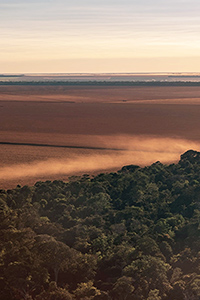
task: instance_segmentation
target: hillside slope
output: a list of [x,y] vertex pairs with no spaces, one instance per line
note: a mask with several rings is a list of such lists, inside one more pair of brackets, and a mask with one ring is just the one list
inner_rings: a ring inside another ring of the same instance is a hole
[[178,164],[164,165],[158,162],[144,168],[133,165],[124,167],[116,173],[103,174],[93,177],[85,174],[81,177],[71,177],[68,182],[57,181],[37,182],[34,187],[24,186],[19,186],[11,190],[0,190],[0,243],[1,247],[0,262],[0,299],[5,300],[23,299],[46,300],[66,300],[75,299],[90,300],[129,300],[133,299],[160,300],[200,299],[200,152],[190,150],[182,155]]

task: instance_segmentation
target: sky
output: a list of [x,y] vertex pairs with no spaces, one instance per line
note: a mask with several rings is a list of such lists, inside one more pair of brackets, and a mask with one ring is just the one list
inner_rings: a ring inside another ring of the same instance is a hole
[[194,0],[72,0],[0,0],[0,73],[50,73],[83,73],[134,72],[200,72],[200,0]]

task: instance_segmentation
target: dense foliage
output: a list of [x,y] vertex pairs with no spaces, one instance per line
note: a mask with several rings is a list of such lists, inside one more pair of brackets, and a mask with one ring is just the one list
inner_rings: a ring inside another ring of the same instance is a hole
[[37,182],[34,187],[24,186],[19,186],[11,190],[0,190],[0,299],[7,300],[21,299],[48,300],[93,300],[161,300],[200,299],[200,153],[190,150],[182,155],[178,164],[165,165],[157,162],[148,167],[142,168],[133,165],[124,167],[116,173],[103,174],[93,177],[86,175],[70,178],[68,182],[57,181]]

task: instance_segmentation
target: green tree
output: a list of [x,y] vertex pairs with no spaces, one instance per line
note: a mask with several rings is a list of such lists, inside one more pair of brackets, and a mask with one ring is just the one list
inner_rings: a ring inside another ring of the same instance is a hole
[[76,253],[75,250],[69,248],[68,246],[61,242],[56,240],[52,237],[47,235],[39,235],[41,236],[37,236],[35,246],[36,250],[37,249],[38,253],[42,258],[45,266],[49,269],[52,269],[54,273],[54,280],[57,284],[59,272],[61,270],[68,269],[71,264],[75,258]]
[[155,289],[153,290],[152,290],[149,292],[147,300],[161,300],[161,297],[159,295],[159,290]]
[[95,296],[101,295],[101,292],[95,287],[94,286],[92,281],[87,281],[89,282],[83,282],[79,284],[78,285],[77,289],[74,292],[74,294],[77,300],[87,300],[94,299]]
[[57,284],[55,282],[51,282],[47,291],[43,291],[43,292],[36,296],[36,300],[74,300],[73,295],[70,294],[67,290],[63,288],[57,287]]
[[116,283],[115,283],[113,288],[111,292],[113,299],[118,300],[125,300],[129,299],[130,296],[134,294],[133,293],[135,289],[133,285],[133,279],[130,277],[122,276],[124,277],[119,278]]

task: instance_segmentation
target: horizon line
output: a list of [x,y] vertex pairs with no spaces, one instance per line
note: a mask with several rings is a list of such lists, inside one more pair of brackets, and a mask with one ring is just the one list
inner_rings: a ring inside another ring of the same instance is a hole
[[200,70],[198,73],[197,71],[191,72],[193,71],[187,72],[182,72],[178,71],[166,72],[165,71],[159,72],[155,72],[151,71],[153,72],[4,72],[0,73],[0,77],[4,75],[34,75],[38,74],[43,75],[49,74],[56,75],[62,74],[75,75],[89,75],[87,74],[94,75],[111,75],[115,74],[124,75],[129,74],[134,75],[139,74],[143,75],[144,74],[200,74]]

